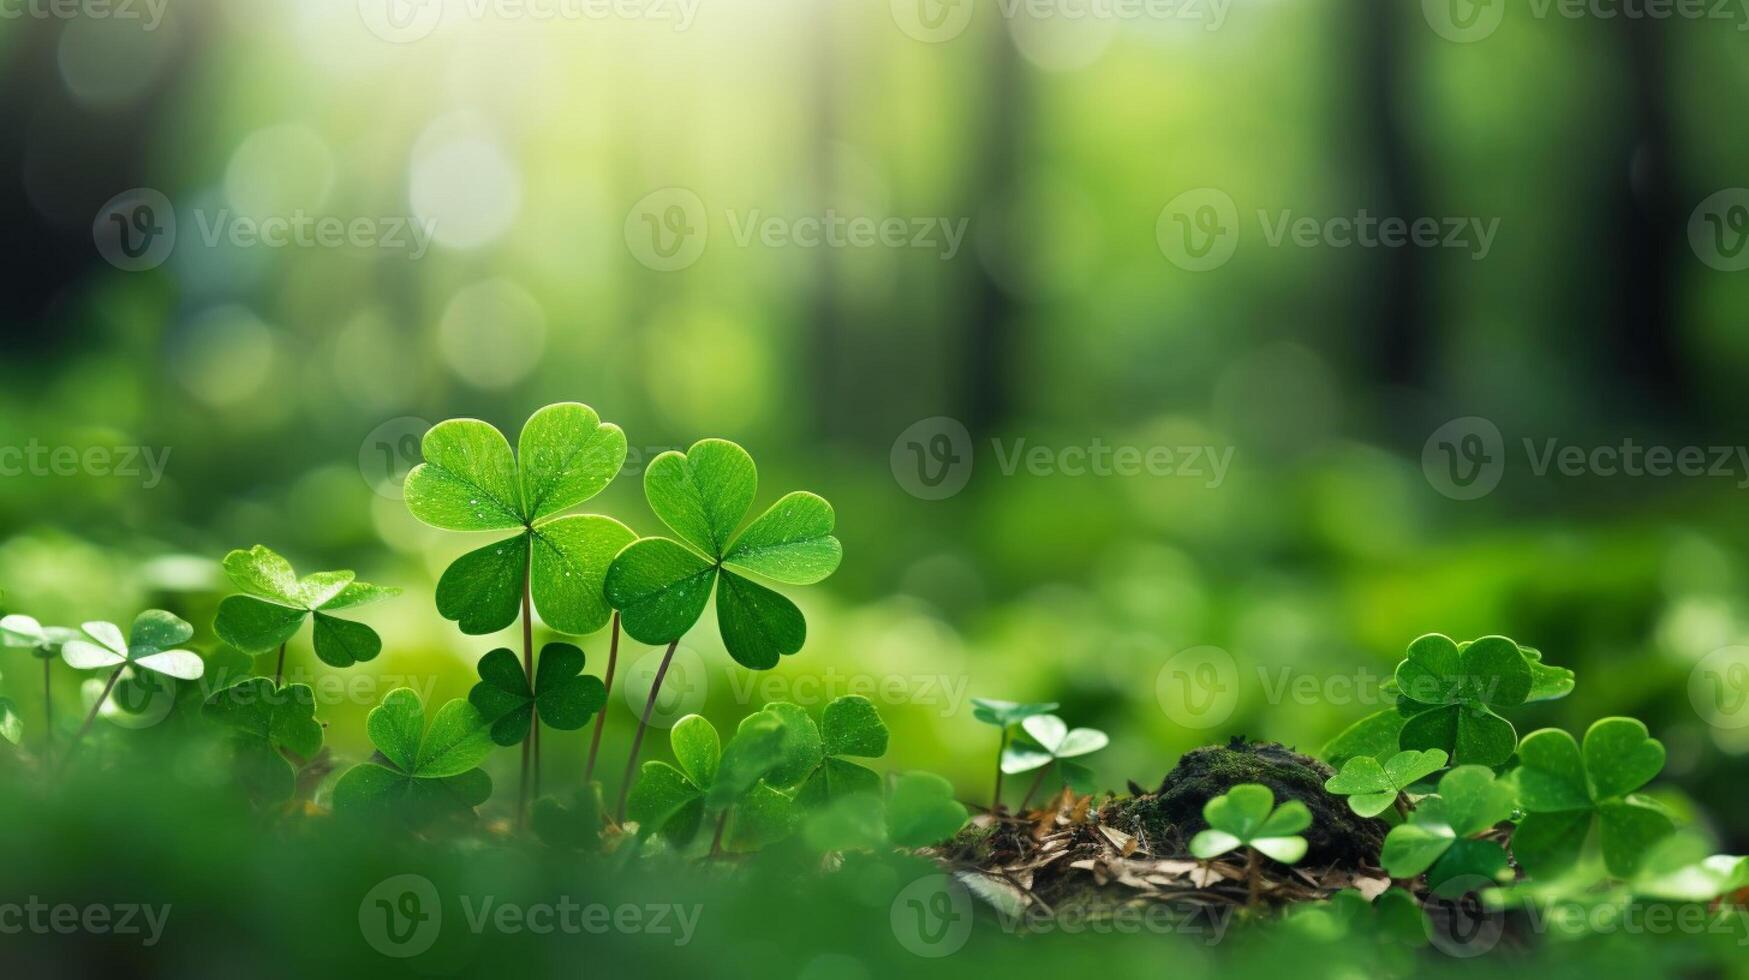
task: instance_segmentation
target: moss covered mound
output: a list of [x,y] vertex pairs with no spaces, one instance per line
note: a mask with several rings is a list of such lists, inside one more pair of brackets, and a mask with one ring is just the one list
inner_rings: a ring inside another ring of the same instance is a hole
[[1288,799],[1302,800],[1313,813],[1313,824],[1304,834],[1310,847],[1302,866],[1356,868],[1375,865],[1388,827],[1383,821],[1358,817],[1348,807],[1344,798],[1326,792],[1322,785],[1334,772],[1320,761],[1274,743],[1250,743],[1238,738],[1227,746],[1207,746],[1187,753],[1166,777],[1157,792],[1115,803],[1117,824],[1131,823],[1152,839],[1185,841],[1207,826],[1201,814],[1206,801],[1241,783],[1260,783],[1272,789],[1278,802]]

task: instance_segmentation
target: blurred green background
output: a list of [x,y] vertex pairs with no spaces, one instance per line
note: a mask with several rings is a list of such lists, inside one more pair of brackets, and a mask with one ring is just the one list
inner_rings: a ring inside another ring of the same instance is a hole
[[[192,620],[207,654],[225,551],[265,542],[306,570],[344,566],[406,594],[363,613],[387,645],[319,708],[337,753],[364,755],[363,713],[401,680],[458,698],[493,638],[467,638],[435,613],[430,591],[447,562],[485,540],[423,529],[396,497],[424,424],[473,415],[512,433],[541,404],[579,399],[627,429],[629,471],[588,508],[658,533],[640,492],[640,459],[714,435],[742,442],[761,464],[760,508],[788,489],[811,488],[835,503],[847,560],[824,586],[795,592],[811,626],[807,649],[764,678],[731,666],[706,619],[687,641],[699,666],[673,704],[729,724],[770,697],[818,705],[838,693],[870,692],[895,730],[888,767],[942,771],[974,802],[986,796],[994,736],[970,717],[969,696],[1059,700],[1069,721],[1109,730],[1113,746],[1088,760],[1111,789],[1156,783],[1182,750],[1242,733],[1312,748],[1370,710],[1342,681],[1382,677],[1418,633],[1508,634],[1580,672],[1573,697],[1516,714],[1521,730],[1631,712],[1671,748],[1666,779],[1737,852],[1749,846],[1749,681],[1712,653],[1748,641],[1743,461],[1722,477],[1538,473],[1524,445],[1736,447],[1749,406],[1749,279],[1693,229],[1737,230],[1730,189],[1747,181],[1749,66],[1738,21],[1540,16],[1515,2],[1485,38],[1443,36],[1432,5],[1370,0],[1239,0],[1172,16],[1034,17],[1002,4],[735,2],[660,5],[635,16],[476,16],[452,2],[434,26],[382,20],[371,0],[172,0],[155,29],[112,17],[0,19],[0,217],[14,246],[0,274],[0,447],[144,447],[168,455],[162,478],[22,471],[0,479],[0,580],[6,609],[65,625],[165,606]],[[1277,220],[1362,215],[1499,221],[1485,258],[1466,248],[1271,243]],[[1224,477],[1003,472],[1017,447],[1211,447],[1232,457]],[[1231,260],[1202,272],[1175,260],[1172,201],[1210,187],[1232,201],[1238,221]],[[1500,432],[1500,485],[1474,501],[1443,492],[1437,430],[1477,416]],[[802,245],[808,217],[964,223],[962,246]],[[426,247],[248,242],[237,223],[299,215],[360,222],[378,238],[433,227]],[[939,501],[916,495],[915,424],[941,417],[965,426],[964,490]],[[175,246],[137,272],[105,259],[136,217],[141,187],[164,195]],[[1203,646],[1219,649],[1215,713],[1185,717],[1173,657]],[[548,787],[580,774],[584,736],[547,738]],[[636,719],[616,690],[603,751],[611,779]],[[29,725],[40,716],[22,653],[0,665]],[[327,676],[305,637],[292,647],[293,675]],[[61,719],[78,712],[77,682],[62,674]],[[692,231],[675,258],[656,233]],[[1281,693],[1290,678],[1310,678],[1313,696]],[[607,642],[582,641],[598,673]],[[622,672],[649,653],[627,641]]]

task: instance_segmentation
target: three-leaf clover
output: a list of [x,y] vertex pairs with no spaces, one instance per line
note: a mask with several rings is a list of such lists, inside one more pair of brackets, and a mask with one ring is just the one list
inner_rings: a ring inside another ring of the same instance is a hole
[[529,736],[534,717],[553,728],[568,732],[582,728],[606,703],[607,692],[600,678],[582,674],[586,659],[582,650],[570,643],[548,643],[542,648],[532,688],[517,656],[507,648],[493,649],[478,662],[479,680],[467,697],[490,726],[492,741],[501,746],[517,745]]
[[1532,688],[1532,672],[1527,658],[1511,639],[1492,635],[1461,646],[1442,634],[1428,634],[1412,642],[1394,677],[1402,698],[1399,709],[1407,717],[1398,739],[1402,749],[1443,749],[1454,765],[1475,764],[1497,766],[1509,760],[1517,741],[1515,728],[1495,710],[1525,704]]
[[77,670],[116,668],[112,680],[118,678],[122,670],[129,667],[146,670],[183,680],[194,680],[203,676],[204,664],[199,655],[176,647],[193,637],[193,626],[168,612],[161,610],[147,610],[136,618],[127,637],[115,624],[99,621],[82,624],[83,635],[66,641],[62,646],[62,657],[69,666]]
[[1000,730],[995,783],[992,801],[992,810],[1000,807],[1003,777],[1002,758],[1008,746],[1012,727],[1031,716],[1050,713],[1059,708],[1056,702],[1038,703],[1024,703],[996,699],[974,698],[972,702],[974,719],[995,726]]
[[843,547],[833,534],[835,519],[830,503],[815,494],[799,491],[784,496],[737,534],[755,496],[758,475],[753,460],[739,445],[718,438],[696,442],[686,453],[667,451],[648,464],[644,480],[646,497],[652,510],[680,540],[658,537],[640,539],[619,554],[606,575],[607,600],[620,611],[625,632],[643,643],[674,643],[696,623],[715,589],[718,625],[726,649],[736,661],[752,669],[768,669],[803,647],[807,628],[801,612],[790,600],[746,577],[751,573],[784,584],[805,585],[819,582],[837,570]]
[[410,688],[393,689],[367,716],[366,731],[378,751],[370,761],[349,769],[333,788],[333,804],[336,812],[372,815],[394,815],[413,822],[470,810],[490,797],[492,786],[489,776],[478,767],[495,748],[489,729],[478,710],[466,700],[451,700],[439,708],[427,729],[423,700]]
[[1595,824],[1608,873],[1622,879],[1634,873],[1647,849],[1674,829],[1670,816],[1654,802],[1635,793],[1662,770],[1666,754],[1663,744],[1650,737],[1645,725],[1633,718],[1613,717],[1596,721],[1585,734],[1583,747],[1565,730],[1545,729],[1527,735],[1519,747],[1519,767],[1515,770],[1520,804],[1527,813],[1512,838],[1512,852],[1528,873],[1537,878],[1554,875],[1576,863]]
[[460,557],[441,575],[436,594],[437,611],[470,635],[493,633],[515,622],[526,592],[545,623],[568,635],[593,633],[607,623],[611,612],[602,594],[602,582],[614,557],[637,536],[623,523],[597,515],[557,516],[595,496],[615,478],[626,460],[626,439],[619,426],[603,423],[591,407],[563,402],[540,409],[524,424],[515,454],[503,434],[487,422],[460,418],[439,423],[425,434],[422,445],[424,461],[410,472],[403,487],[408,508],[417,519],[439,529],[461,531],[515,531],[515,535]]
[[1191,853],[1199,859],[1208,860],[1245,846],[1283,864],[1294,864],[1304,857],[1308,847],[1308,841],[1299,834],[1312,824],[1312,814],[1302,801],[1292,799],[1276,807],[1273,791],[1263,784],[1249,783],[1234,786],[1226,793],[1210,799],[1204,806],[1203,816],[1209,827],[1194,835],[1189,845]]
[[1398,753],[1382,763],[1372,756],[1356,756],[1349,759],[1338,774],[1326,781],[1325,790],[1348,797],[1349,806],[1357,815],[1370,818],[1392,807],[1403,793],[1416,782],[1444,768],[1448,757],[1443,750],[1431,749],[1423,751],[1408,750]]
[[1465,885],[1470,878],[1498,879],[1508,868],[1506,853],[1496,841],[1471,839],[1489,831],[1512,815],[1515,806],[1512,787],[1483,765],[1465,765],[1454,768],[1440,780],[1437,794],[1423,799],[1408,821],[1390,830],[1381,853],[1381,863],[1393,878],[1408,878],[1426,872],[1428,885],[1438,893],[1449,883]]
[[807,806],[814,806],[847,794],[863,792],[880,792],[880,778],[875,772],[846,758],[851,757],[874,759],[884,756],[888,748],[889,731],[873,703],[860,695],[847,695],[833,700],[823,709],[819,726],[822,758],[811,771],[797,796],[797,800]]
[[314,717],[314,693],[307,685],[295,684],[277,688],[269,677],[253,677],[213,694],[202,706],[202,716],[231,729],[230,740],[242,783],[252,798],[269,804],[290,799],[295,792],[297,765],[281,753],[289,753],[302,763],[316,756],[323,742],[323,727]]
[[[1095,791],[1094,774],[1089,767],[1065,760],[1099,751],[1109,743],[1109,737],[1101,730],[1090,728],[1070,729],[1059,716],[1048,714],[1035,714],[1024,718],[1020,725],[1030,741],[1016,741],[1004,750],[1000,767],[1005,774],[1017,774],[1035,770],[1054,762],[1065,781],[1078,792],[1089,793]],[[1041,772],[1034,784],[1035,791],[1045,774]],[[1023,809],[1032,796],[1030,791],[1021,805]]]
[[213,629],[222,640],[246,654],[257,655],[280,647],[296,634],[307,618],[313,618],[312,640],[315,653],[325,663],[338,669],[374,659],[381,652],[381,638],[368,625],[336,617],[332,613],[398,595],[400,590],[356,581],[352,570],[316,572],[300,579],[287,559],[261,544],[250,549],[231,551],[222,562],[226,574],[242,593],[225,598],[219,606]]
[[790,799],[761,778],[785,762],[784,723],[776,713],[763,711],[747,716],[725,747],[711,722],[698,715],[685,716],[670,731],[670,742],[678,767],[659,761],[646,762],[628,801],[628,817],[638,823],[640,834],[659,833],[678,845],[693,839],[706,815],[721,816],[731,807],[749,810],[758,836],[766,836],[766,824],[788,825]]

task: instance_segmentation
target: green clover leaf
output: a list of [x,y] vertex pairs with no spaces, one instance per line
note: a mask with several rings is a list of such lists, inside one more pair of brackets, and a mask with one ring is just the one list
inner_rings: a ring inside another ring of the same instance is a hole
[[1304,857],[1309,844],[1299,833],[1312,825],[1312,814],[1302,801],[1292,799],[1276,807],[1273,791],[1262,784],[1248,783],[1234,786],[1225,794],[1212,798],[1204,805],[1203,816],[1209,827],[1193,836],[1189,846],[1191,853],[1199,859],[1210,860],[1244,845],[1283,864],[1294,864]]
[[193,637],[193,628],[186,622],[164,610],[148,610],[137,617],[126,638],[115,624],[100,621],[83,624],[83,636],[67,640],[61,647],[63,661],[76,670],[129,667],[146,670],[183,680],[198,680],[204,672],[204,662],[196,653],[175,648]]
[[305,763],[316,755],[323,744],[323,728],[314,718],[314,693],[307,685],[297,684],[276,688],[271,678],[252,677],[215,693],[202,704],[202,716],[230,729],[230,740],[241,782],[251,798],[263,803],[279,803],[294,796],[298,764],[286,757],[286,752]]
[[956,800],[952,784],[943,777],[927,772],[912,772],[901,775],[895,782],[887,806],[887,829],[890,842],[901,847],[924,847],[936,844],[953,836],[964,826],[968,816],[965,806]]
[[1382,763],[1371,756],[1358,756],[1350,758],[1339,773],[1325,782],[1325,789],[1329,792],[1349,797],[1349,806],[1357,815],[1370,818],[1392,807],[1400,795],[1416,782],[1444,768],[1447,761],[1447,754],[1438,748],[1419,752],[1411,750],[1398,753]]
[[1055,762],[1064,779],[1078,792],[1086,793],[1094,791],[1094,774],[1089,767],[1065,760],[1099,751],[1109,743],[1109,737],[1101,730],[1090,728],[1070,729],[1059,716],[1048,714],[1035,714],[1022,719],[1021,726],[1029,741],[1017,741],[1007,746],[1002,753],[1000,767],[1002,772],[1011,775],[1031,771]]
[[1505,851],[1495,842],[1470,839],[1491,830],[1512,815],[1515,802],[1511,785],[1497,779],[1491,769],[1480,765],[1466,765],[1453,768],[1439,781],[1438,794],[1423,799],[1407,821],[1390,830],[1381,853],[1381,863],[1393,878],[1408,878],[1426,872],[1429,886],[1437,892],[1449,883],[1475,876],[1498,880],[1508,868]]
[[1634,793],[1658,774],[1665,762],[1665,748],[1635,719],[1614,716],[1594,723],[1586,733],[1583,748],[1568,732],[1547,728],[1527,735],[1519,747],[1519,767],[1515,770],[1521,806],[1527,812],[1512,840],[1513,854],[1532,877],[1552,877],[1576,864],[1595,825],[1605,866],[1614,877],[1625,878],[1634,873],[1647,849],[1674,830],[1670,816],[1649,799]]
[[374,659],[381,652],[381,637],[367,625],[336,617],[331,613],[398,595],[400,590],[358,582],[349,570],[317,572],[299,579],[288,560],[261,544],[250,549],[231,551],[222,562],[227,575],[241,593],[221,600],[213,627],[220,639],[246,654],[257,655],[282,646],[300,630],[306,620],[313,618],[312,642],[317,656],[325,663],[338,669]]
[[366,730],[377,751],[372,760],[349,769],[334,786],[333,803],[336,813],[372,816],[396,816],[412,824],[470,811],[491,796],[491,779],[478,767],[495,748],[490,729],[476,707],[464,699],[451,700],[439,708],[427,729],[424,704],[418,694],[407,687],[393,690],[367,715]]
[[1395,681],[1402,698],[1399,709],[1407,717],[1398,740],[1402,749],[1443,749],[1453,764],[1500,765],[1509,759],[1517,740],[1515,728],[1495,710],[1524,704],[1531,691],[1533,678],[1529,662],[1513,640],[1493,635],[1460,646],[1444,635],[1430,634],[1411,642],[1405,659],[1396,670]]
[[1674,902],[1709,902],[1749,887],[1749,857],[1712,853],[1709,841],[1694,831],[1678,831],[1650,848],[1630,883],[1633,894],[1646,898]]
[[881,792],[881,778],[871,770],[844,757],[879,758],[886,754],[890,732],[873,703],[860,695],[846,695],[833,700],[822,711],[821,724],[823,760],[814,768],[797,796],[797,801],[807,807],[815,807],[840,796],[854,793]]
[[613,519],[595,515],[557,516],[596,495],[612,481],[624,464],[627,440],[618,426],[603,422],[589,406],[563,402],[540,409],[524,424],[515,454],[503,434],[486,422],[460,418],[439,423],[426,433],[422,443],[424,461],[410,472],[403,487],[408,508],[417,519],[439,529],[461,531],[517,531],[516,535],[459,557],[441,576],[435,596],[439,613],[472,636],[508,628],[518,616],[525,589],[543,620],[557,631],[575,635],[593,633],[607,624],[611,612],[601,587],[614,557],[637,536]]
[[797,491],[783,497],[736,535],[735,531],[749,510],[757,488],[757,467],[743,448],[726,440],[708,439],[695,444],[685,453],[665,452],[645,469],[645,491],[650,508],[681,541],[658,537],[640,539],[620,552],[605,577],[607,602],[620,611],[625,632],[641,642],[657,645],[675,642],[696,623],[715,590],[719,631],[730,656],[750,669],[770,669],[784,656],[799,652],[806,639],[806,623],[799,609],[788,599],[745,576],[752,574],[784,584],[805,585],[820,582],[835,571],[842,557],[841,543],[833,535],[835,516],[829,503],[815,494]]
[[628,801],[627,817],[638,823],[641,836],[659,832],[676,845],[692,840],[706,815],[717,815],[757,794],[750,807],[760,834],[779,817],[772,812],[783,808],[769,797],[777,791],[763,782],[762,777],[786,763],[786,719],[782,712],[760,711],[744,719],[733,738],[723,747],[715,727],[699,715],[690,715],[678,721],[670,733],[670,745],[679,767],[660,761],[645,762]]
[[1029,717],[1054,712],[1059,706],[1057,702],[1037,703],[1023,703],[996,699],[972,698],[973,715],[976,720],[1004,729],[1020,723]]
[[12,648],[28,648],[35,657],[46,660],[58,657],[62,646],[70,640],[81,638],[78,630],[61,627],[44,627],[33,617],[15,614],[0,618],[0,644]]
[[1532,703],[1560,699],[1571,693],[1576,683],[1574,672],[1570,669],[1544,664],[1540,650],[1520,645],[1520,649],[1526,658],[1532,674],[1531,687],[1525,703]]
[[468,698],[490,726],[492,741],[501,746],[516,746],[529,736],[534,717],[552,728],[568,732],[582,728],[606,703],[607,692],[600,678],[582,674],[586,657],[580,648],[568,643],[548,643],[541,649],[532,690],[520,661],[510,649],[500,647],[487,653],[478,663],[479,682],[471,689]]

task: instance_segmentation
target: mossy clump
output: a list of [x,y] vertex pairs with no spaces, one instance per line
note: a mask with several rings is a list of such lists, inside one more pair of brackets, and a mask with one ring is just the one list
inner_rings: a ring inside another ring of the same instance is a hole
[[1310,847],[1302,866],[1356,868],[1375,865],[1389,825],[1353,814],[1343,798],[1327,792],[1322,785],[1334,772],[1320,761],[1275,743],[1252,743],[1236,738],[1229,745],[1204,747],[1185,754],[1165,778],[1158,791],[1114,804],[1113,823],[1134,825],[1150,839],[1185,841],[1208,826],[1201,815],[1207,801],[1242,783],[1260,783],[1273,790],[1276,800],[1300,799],[1313,812],[1313,825],[1304,833]]

